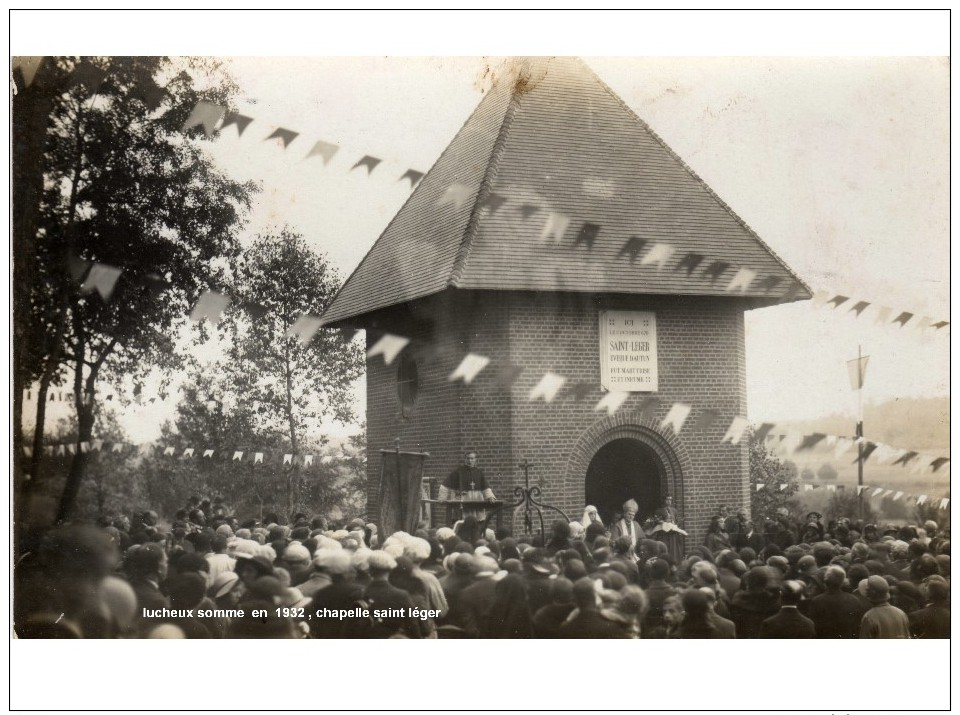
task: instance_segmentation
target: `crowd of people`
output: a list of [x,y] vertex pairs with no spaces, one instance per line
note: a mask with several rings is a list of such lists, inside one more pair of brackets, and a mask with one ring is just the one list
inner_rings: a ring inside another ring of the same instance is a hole
[[549,535],[514,535],[506,528],[491,529],[471,516],[452,527],[426,528],[383,536],[362,519],[331,525],[323,518],[298,513],[286,524],[275,514],[240,522],[223,503],[193,500],[165,527],[154,511],[102,519],[96,524],[73,524],[24,535],[15,565],[14,627],[20,638],[938,638],[949,638],[950,533],[933,522],[889,528],[842,519],[824,526],[816,513],[797,525],[781,513],[756,530],[743,514],[715,516],[702,545],[692,546],[673,529],[654,538],[630,519],[608,529],[591,506],[580,520],[554,522]]

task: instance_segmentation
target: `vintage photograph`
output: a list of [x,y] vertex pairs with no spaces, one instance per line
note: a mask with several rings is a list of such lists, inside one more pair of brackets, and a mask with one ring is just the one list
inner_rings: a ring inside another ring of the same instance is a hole
[[15,55],[11,58],[12,634],[13,639],[473,639],[948,639],[950,634],[950,285],[949,58],[945,56],[615,56],[544,53],[494,56],[280,56],[156,54]]

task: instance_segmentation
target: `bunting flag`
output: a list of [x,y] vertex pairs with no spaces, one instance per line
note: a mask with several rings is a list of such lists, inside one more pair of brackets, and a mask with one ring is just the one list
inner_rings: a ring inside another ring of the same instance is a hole
[[236,124],[237,128],[238,136],[242,136],[243,133],[253,120],[253,118],[231,111],[225,114],[223,122],[221,126],[221,130],[226,129],[228,126]]
[[25,456],[29,458],[33,456],[33,451],[32,447],[25,445],[23,445],[23,452]]
[[322,322],[320,318],[307,314],[303,314],[289,327],[285,334],[287,338],[296,337],[302,345],[308,346],[316,333],[320,327]]
[[903,491],[897,491],[894,495],[892,500],[895,501],[902,497],[904,493]]
[[758,483],[757,485],[756,483],[756,491],[758,492],[764,488],[765,486],[766,485],[762,483]]
[[72,443],[66,445],[66,450],[69,454],[74,455],[77,453],[76,445]]
[[91,449],[94,451],[102,451],[103,444],[103,440],[98,439],[92,440],[91,445]]
[[274,139],[279,139],[283,144],[283,148],[286,149],[299,135],[300,133],[279,127],[264,140],[267,141]]
[[885,489],[881,495],[881,499],[885,499],[886,498],[893,493],[893,489]]
[[799,281],[793,281],[787,290],[778,300],[779,303],[788,303],[793,301],[802,295],[806,289]]
[[762,292],[768,293],[773,291],[782,280],[782,278],[778,276],[769,276],[762,281],[759,288]]
[[465,384],[471,383],[474,378],[480,372],[489,364],[490,358],[472,353],[468,353],[447,380],[454,381],[462,377]]
[[838,437],[836,447],[833,458],[838,459],[854,446],[854,440],[844,437]]
[[869,307],[870,303],[865,301],[858,301],[850,310],[850,312],[855,312],[858,318],[864,310]]
[[827,490],[830,491],[836,491],[836,485],[832,484],[828,485],[827,486]]
[[848,300],[849,300],[849,296],[840,295],[838,294],[832,298],[829,302],[835,309]]
[[935,323],[931,326],[936,330],[938,330],[949,325],[949,321],[944,321],[942,320]]
[[895,465],[900,464],[906,465],[913,459],[918,456],[918,452],[914,451],[906,451],[903,455],[898,458],[893,464]]
[[710,277],[712,283],[719,279],[719,278],[730,266],[729,262],[721,261],[714,261],[708,268],[704,270],[703,274]]
[[779,486],[779,490],[782,491],[786,490],[788,488],[789,484],[785,483],[781,483]]
[[810,491],[813,489],[813,485],[809,484],[804,484],[803,486],[803,490],[806,491]]
[[320,460],[320,464],[323,465],[329,464],[333,462],[333,457],[330,455],[323,455]]
[[232,461],[242,461],[243,453],[242,451],[235,451],[233,454]]
[[96,94],[100,86],[106,77],[106,71],[91,64],[83,62],[76,65],[67,84],[68,89],[73,87],[82,85],[87,89],[90,94]]
[[917,330],[923,332],[927,330],[930,326],[932,321],[928,316],[923,316],[920,320],[914,327]]
[[230,304],[230,299],[226,296],[220,293],[214,291],[206,290],[201,296],[191,313],[189,317],[192,322],[198,323],[206,319],[212,324],[216,325],[220,321],[222,314]]
[[913,316],[913,313],[908,312],[904,311],[892,322],[896,323],[900,323],[901,328],[907,324]]
[[261,463],[263,462],[263,458],[264,454],[261,452],[257,452],[254,454],[254,458],[253,462],[254,464]]
[[700,414],[693,427],[693,431],[698,432],[706,432],[712,424],[719,418],[719,411],[712,409],[704,409]]
[[383,355],[385,364],[389,365],[406,346],[410,342],[409,338],[399,336],[387,333],[382,336],[367,352],[367,357],[372,358],[378,355]]
[[109,301],[117,281],[121,273],[121,269],[103,264],[98,263],[94,263],[85,281],[80,287],[81,293],[90,293],[96,290],[104,301]]
[[633,264],[638,255],[641,253],[648,242],[646,239],[641,239],[637,236],[631,236],[620,250],[617,256],[629,255],[631,264]]
[[647,253],[641,260],[641,265],[647,265],[653,263],[658,263],[658,270],[661,270],[676,250],[672,245],[661,243],[657,243],[652,245],[650,249]]
[[30,87],[43,60],[43,56],[19,56],[12,59],[12,68],[20,70],[24,83],[25,87]]
[[203,457],[206,458],[212,458],[214,454],[214,450],[210,449],[206,449],[203,453]]
[[742,294],[746,293],[749,287],[756,277],[757,273],[755,271],[745,268],[740,268],[726,288],[724,292],[730,292],[738,288]]
[[884,464],[890,461],[898,454],[896,450],[885,444],[881,443],[877,445],[875,461],[878,464]]
[[881,306],[875,319],[875,323],[880,324],[884,324],[888,322],[892,311],[890,307],[885,306]]
[[85,454],[90,452],[90,446],[89,442],[85,441],[81,441],[79,444],[80,452]]
[[822,433],[815,433],[804,436],[802,441],[797,448],[797,451],[803,451],[813,449],[814,446],[824,439],[825,439],[826,435]]
[[701,254],[689,252],[680,260],[674,270],[678,271],[685,268],[688,277],[690,277],[703,260],[704,256]]
[[408,169],[398,181],[409,180],[411,189],[424,177],[424,173],[412,169]]
[[917,505],[919,506],[926,502],[928,497],[924,493],[917,498]]
[[876,488],[871,495],[871,498],[875,497],[883,492],[884,490],[881,486],[880,488]]
[[852,462],[856,464],[861,458],[865,463],[872,453],[877,449],[878,445],[872,442],[867,441],[863,446],[862,453]]
[[[320,140],[315,143],[305,158],[310,158],[316,156],[321,156],[323,160],[323,165],[326,166],[336,154],[340,147],[337,145]],[[417,182],[411,181],[411,187]],[[400,179],[407,178],[406,175]]]
[[568,390],[565,397],[578,401],[585,399],[590,395],[594,388],[594,385],[586,382],[579,382],[573,384]]
[[570,223],[570,217],[556,212],[549,212],[545,223],[540,235],[540,240],[543,241],[552,238],[555,244],[560,242]]
[[503,388],[508,389],[516,382],[523,370],[521,366],[511,363],[505,363],[499,370],[496,379],[497,384]]
[[65,455],[66,451],[66,449],[65,445],[59,445],[57,452],[58,455]]
[[862,492],[863,490],[868,488],[867,486],[863,485],[859,485],[857,489],[857,495],[859,496]]
[[749,425],[748,420],[739,416],[735,416],[722,440],[723,443],[729,441],[734,445],[738,444],[742,436]]
[[574,246],[584,243],[587,245],[588,249],[592,249],[595,241],[601,229],[600,225],[587,222],[584,222],[579,231],[575,240]]
[[776,426],[772,423],[762,423],[753,433],[753,438],[759,441],[765,440],[770,431]]
[[195,107],[183,126],[181,131],[185,132],[198,125],[202,125],[206,135],[208,138],[212,137],[217,123],[226,111],[225,107],[207,102],[201,100]]
[[116,453],[121,452],[123,448],[123,444],[121,443],[115,443],[112,448],[111,452]]
[[444,206],[449,204],[453,204],[455,209],[460,209],[472,194],[471,188],[465,184],[453,183],[446,190],[437,203],[438,206]]
[[631,393],[618,391],[609,391],[598,401],[594,408],[594,411],[606,410],[608,415],[614,414],[623,404],[629,397]]
[[292,464],[292,454],[287,453],[283,455],[283,463],[284,465],[288,464]]
[[351,169],[351,171],[359,167],[364,167],[368,169],[368,177],[382,160],[372,156],[366,155],[365,154]]
[[821,289],[817,289],[814,293],[811,300],[811,305],[816,308],[822,306],[829,299],[830,295],[827,291]]
[[529,401],[534,401],[542,397],[545,402],[551,402],[556,396],[558,392],[567,380],[561,376],[551,372],[546,372],[537,384],[530,391],[528,397]]
[[314,456],[310,454],[306,455],[304,455],[304,466],[310,466],[313,464]]
[[163,451],[164,456],[165,455],[171,455],[171,457],[174,453],[174,448],[172,447],[166,447]]
[[191,447],[185,449],[183,455],[185,457],[193,457],[195,453],[195,449]]
[[525,203],[520,205],[519,210],[523,219],[527,220],[540,210],[540,207],[533,204]]
[[492,216],[507,200],[506,197],[490,191],[478,204],[479,208],[489,208],[489,212]]
[[944,497],[941,500],[940,504],[940,508],[942,509],[946,509],[951,499]]
[[661,431],[669,425],[673,430],[675,434],[679,434],[691,411],[692,406],[681,403],[675,403],[671,407],[666,416],[660,425]]
[[939,468],[951,460],[945,457],[940,457],[933,460],[930,465],[935,473]]

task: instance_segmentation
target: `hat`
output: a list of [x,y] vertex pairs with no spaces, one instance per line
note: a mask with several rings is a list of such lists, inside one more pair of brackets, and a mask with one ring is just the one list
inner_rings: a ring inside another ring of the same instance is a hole
[[357,529],[362,530],[365,528],[365,524],[363,520],[359,518],[354,518],[349,522],[348,526],[348,530],[352,531]]
[[453,529],[449,527],[442,527],[437,529],[436,534],[437,539],[442,542],[451,537],[456,535]]
[[459,553],[461,554],[453,555],[453,572],[459,575],[464,576],[472,574],[474,570],[474,557],[468,554]]
[[231,591],[239,581],[238,575],[232,571],[223,571],[214,578],[212,585],[208,588],[208,596],[215,599],[223,596]]
[[873,575],[861,581],[858,586],[858,590],[862,596],[872,603],[881,603],[889,600],[889,583],[881,576]]
[[630,499],[623,503],[622,507],[624,511],[632,511],[636,513],[640,510],[637,503],[634,499]]
[[331,575],[342,575],[348,573],[351,567],[352,559],[349,552],[342,550],[338,550],[327,549],[317,551],[312,563],[314,568],[322,570]]
[[935,521],[931,520],[926,520],[923,525],[924,530],[926,531],[928,535],[933,535],[938,529],[938,525]]
[[301,544],[296,543],[292,543],[284,549],[282,560],[285,562],[289,562],[306,564],[310,562],[310,553],[308,549]]
[[260,555],[253,556],[238,553],[238,567],[241,563],[253,565],[257,570],[260,576],[270,576],[273,572],[273,564],[266,556]]
[[250,587],[250,593],[256,597],[268,600],[281,597],[285,594],[285,589],[277,578],[270,576],[262,576],[256,579]]
[[231,526],[227,524],[222,524],[216,528],[216,533],[227,537],[233,536],[234,534]]
[[292,587],[286,589],[279,599],[278,606],[288,608],[303,608],[309,605],[314,600],[310,597],[304,597],[301,591],[297,587]]
[[396,559],[388,553],[382,550],[371,551],[368,561],[370,570],[391,571],[396,568]]

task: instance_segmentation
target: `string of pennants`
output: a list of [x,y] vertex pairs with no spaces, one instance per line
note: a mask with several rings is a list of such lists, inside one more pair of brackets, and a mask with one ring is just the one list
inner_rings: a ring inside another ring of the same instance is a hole
[[[928,502],[931,506],[938,505],[940,509],[947,509],[951,498],[943,497],[938,500],[935,496],[932,500],[927,494],[914,495],[903,491],[868,485],[858,485],[857,490],[858,497],[868,489],[867,498],[879,497],[883,499],[890,498],[894,501],[904,498],[904,502],[915,500],[918,506]],[[825,489],[830,492],[836,492],[845,491],[846,485],[828,484],[802,484],[803,491],[811,491],[821,489]],[[755,490],[759,492],[768,486],[764,483],[755,483]],[[778,491],[784,491],[789,487],[789,483],[778,483]]]

